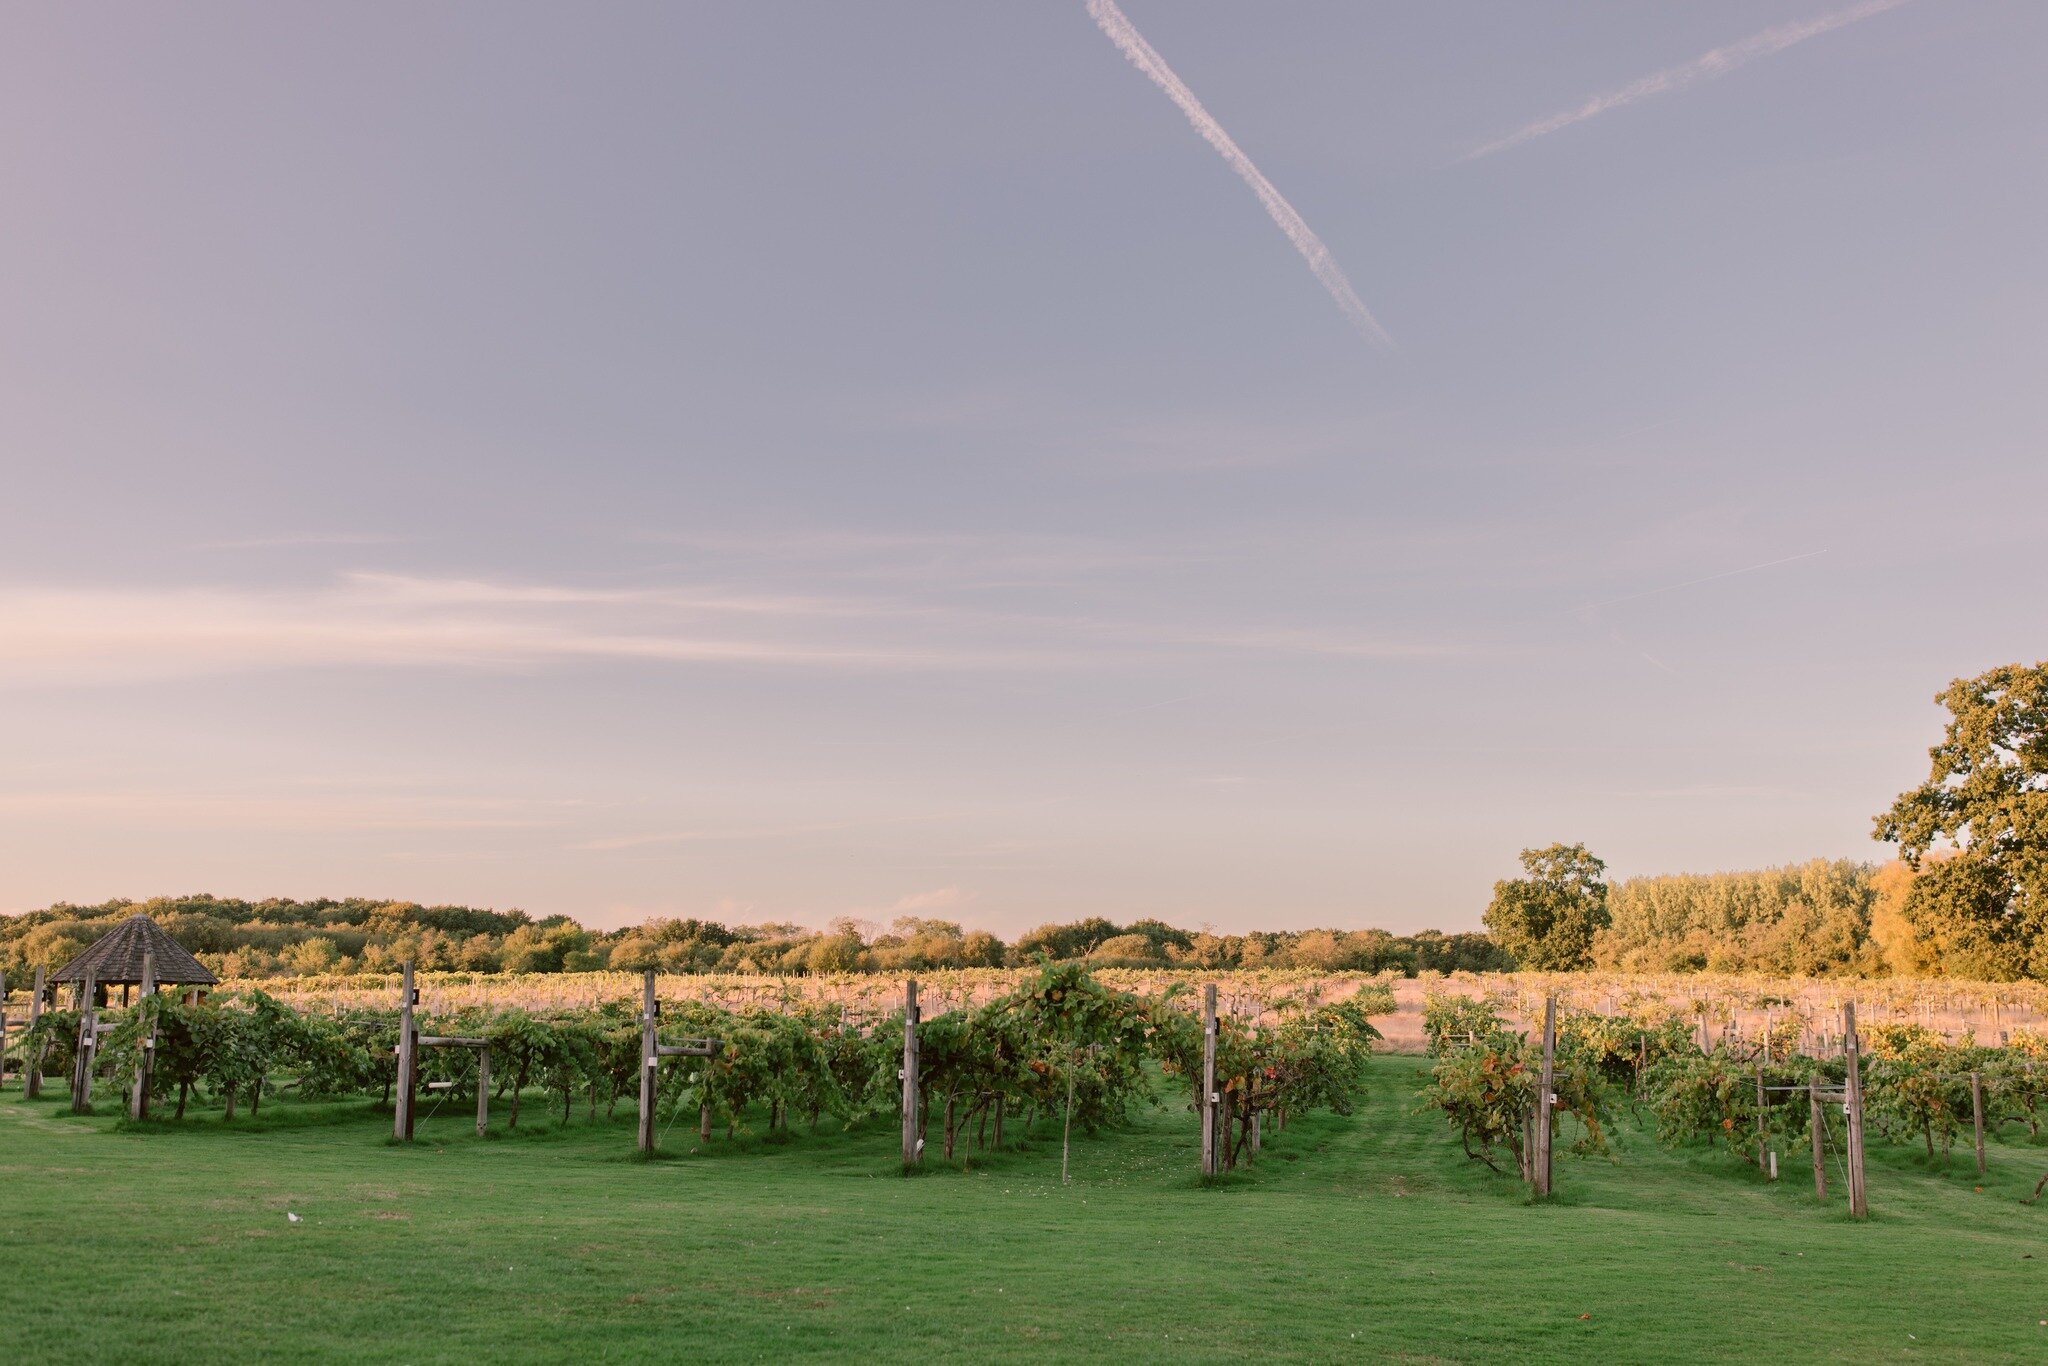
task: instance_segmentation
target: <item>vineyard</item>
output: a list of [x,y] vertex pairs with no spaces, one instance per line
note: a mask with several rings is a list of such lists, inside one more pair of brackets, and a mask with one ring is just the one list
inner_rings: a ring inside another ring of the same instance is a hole
[[[1234,1137],[1225,1147],[1227,1169],[1263,1129],[1314,1107],[1347,1113],[1377,1032],[1368,1017],[1393,1010],[1392,994],[1382,985],[1235,996],[1198,1019],[1185,982],[1146,995],[1105,985],[1079,965],[1059,963],[1030,974],[988,974],[938,987],[926,1003],[884,1013],[884,1002],[840,983],[806,995],[708,982],[710,990],[662,1005],[653,973],[640,993],[603,996],[614,974],[592,984],[588,1004],[485,1004],[475,982],[427,988],[336,991],[319,1003],[302,991],[289,999],[252,987],[184,998],[146,991],[134,1007],[37,1008],[12,1050],[27,1089],[44,1073],[70,1073],[74,1110],[89,1111],[95,1094],[122,1096],[133,1120],[164,1111],[181,1121],[197,1093],[232,1120],[242,1106],[254,1116],[268,1094],[318,1100],[367,1095],[399,1108],[398,1137],[410,1137],[413,1096],[422,1088],[441,1105],[475,1103],[484,1133],[491,1099],[503,1101],[506,1128],[518,1129],[523,1105],[538,1100],[568,1120],[614,1117],[623,1099],[641,1113],[645,1151],[686,1114],[700,1143],[752,1124],[773,1135],[799,1123],[814,1133],[825,1116],[848,1125],[894,1109],[907,1093],[919,1107],[904,1161],[916,1163],[937,1101],[945,1159],[968,1132],[977,1150],[1001,1145],[1005,1116],[1059,1115],[1063,1131],[1119,1122],[1160,1077],[1188,1084],[1208,1069]],[[914,1036],[917,1062],[912,1090],[900,1091],[905,1032]],[[708,1043],[663,1046],[657,1026]],[[660,1066],[663,1054],[694,1054]]]
[[[1051,965],[931,975],[916,986],[867,977],[422,976],[412,1001],[394,977],[306,979],[79,1008],[12,999],[0,1136],[15,1248],[45,1269],[34,1290],[0,1279],[0,1310],[45,1323],[52,1292],[92,1293],[58,1250],[88,1236],[101,1259],[202,1265],[228,1290],[194,1313],[221,1346],[262,1353],[283,1320],[304,1344],[370,1333],[366,1359],[549,1355],[549,1331],[596,1324],[629,1354],[656,1354],[682,1322],[722,1325],[713,1357],[796,1351],[1029,1355],[1084,1332],[1140,1356],[1225,1353],[1317,1358],[1349,1342],[1448,1359],[1668,1353],[1676,1331],[1733,1355],[1744,1343],[1670,1288],[1700,1283],[1783,1324],[1811,1322],[1814,1286],[1871,1286],[1844,1341],[1880,1353],[1910,1332],[1968,1360],[2027,1357],[2048,1314],[2039,1264],[2048,1042],[2031,987],[1896,983],[1888,995],[1858,989],[1862,1023],[1847,1037],[1829,983],[1519,976],[1406,980],[1290,971],[1201,976]],[[272,1279],[360,1277],[365,1300],[413,1317],[404,1330],[319,1295],[281,1306]],[[1958,1251],[1985,1260],[1967,1322],[1908,1273]],[[1441,1296],[1435,1277],[1485,1277],[1525,1306],[1504,1319]],[[1146,1298],[1164,1284],[1200,1286],[1208,1311],[1192,1320]],[[1630,1256],[1554,1259],[1554,1238],[1612,1240]],[[1867,1219],[1852,1220],[1851,1142],[1867,1143]],[[186,1283],[124,1276],[152,1308]],[[343,1264],[315,1253],[314,1236],[356,1249]]]

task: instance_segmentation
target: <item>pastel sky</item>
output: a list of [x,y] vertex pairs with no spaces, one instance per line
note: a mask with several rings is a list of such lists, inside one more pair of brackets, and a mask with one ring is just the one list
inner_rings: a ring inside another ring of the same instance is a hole
[[[0,79],[0,909],[166,893],[382,896],[565,912],[604,926],[664,913],[807,921],[930,913],[1003,932],[1089,913],[1218,926],[1471,927],[1521,846],[1583,839],[1621,875],[1878,855],[1870,818],[1924,771],[1949,678],[2048,654],[2043,316],[2048,314],[2048,7],[2031,0],[1469,4],[1123,2],[489,4],[10,5]],[[1222,137],[1111,35],[1119,12]]]

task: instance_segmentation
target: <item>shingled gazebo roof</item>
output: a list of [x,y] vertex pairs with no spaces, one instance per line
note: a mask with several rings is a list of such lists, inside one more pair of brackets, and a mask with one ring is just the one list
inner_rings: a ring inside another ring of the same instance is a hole
[[155,980],[160,985],[218,985],[218,979],[149,917],[138,913],[124,920],[97,940],[88,950],[59,969],[49,980],[57,983],[80,982],[89,976],[100,985],[142,983],[145,951],[152,957]]

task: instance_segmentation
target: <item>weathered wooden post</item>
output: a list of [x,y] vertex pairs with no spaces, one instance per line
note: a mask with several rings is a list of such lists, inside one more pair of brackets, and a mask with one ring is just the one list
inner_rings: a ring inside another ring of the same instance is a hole
[[1868,1216],[1867,1195],[1865,1185],[1862,1086],[1860,1074],[1860,1043],[1857,1035],[1854,1002],[1844,1002],[1843,1009],[1844,1054],[1846,1063],[1845,1109],[1846,1149],[1851,1218],[1862,1219]]
[[1980,1177],[1986,1174],[1987,1168],[1984,1128],[1983,1084],[1981,1072],[1973,1071],[1970,1076],[1975,1154],[1977,1172]]
[[1218,1040],[1218,1025],[1216,1009],[1216,986],[1212,983],[1204,987],[1202,1024],[1204,1049],[1198,1106],[1201,1174],[1206,1178],[1218,1175],[1216,1060]]
[[1551,1193],[1554,1108],[1553,1088],[1554,1082],[1556,997],[1546,996],[1543,1029],[1543,1049],[1533,1135],[1532,1175],[1536,1196],[1545,1198]]
[[906,1168],[918,1165],[921,1157],[922,1142],[919,1133],[919,1057],[917,1029],[920,1019],[915,978],[905,983],[904,1012],[904,1031],[901,1074],[902,1138],[902,1162]]
[[0,971],[0,1084],[5,1082],[5,1057],[9,1019],[7,1007],[7,989],[4,971]]
[[1823,1202],[1826,1198],[1826,1174],[1824,1153],[1825,1113],[1819,1090],[1819,1082],[1816,1076],[1809,1079],[1810,1131],[1812,1162],[1816,1199]]
[[[129,1108],[131,1119],[137,1121],[147,1119],[157,1036],[156,1021],[152,1018],[139,1042],[139,1055]],[[156,989],[156,981],[153,954],[145,949],[140,992],[138,996],[138,1010],[148,1010]]]
[[72,1099],[72,1113],[84,1113],[89,1109],[93,1066],[95,1062],[97,1034],[96,979],[89,969],[81,982],[78,1041],[75,1050]]
[[397,1052],[397,1071],[394,1095],[394,1139],[409,1141],[413,1138],[413,1116],[416,1084],[417,1036],[414,1015],[416,995],[414,984],[414,968],[411,960],[404,960],[401,971],[401,1003]]
[[[652,1154],[657,1148],[656,1116],[658,1100],[659,1063],[662,1058],[676,1056],[715,1057],[723,1044],[719,1040],[704,1038],[673,1045],[663,1045],[659,1039],[660,1005],[656,994],[655,971],[647,968],[643,974],[643,992],[641,1056],[637,1145],[641,1152]],[[700,1110],[699,1141],[709,1141],[711,1116],[707,1083],[703,1094],[707,1097]]]
[[476,1131],[480,1138],[486,1134],[488,1122],[491,1080],[490,1075],[490,1053],[487,1045],[478,1050]]
[[645,969],[643,975],[642,1044],[642,1064],[639,1083],[638,1150],[644,1153],[653,1153],[655,1146],[655,1117],[657,1072],[659,1061],[658,1022],[659,1018],[654,969]]
[[[39,1042],[32,1048],[25,1048],[23,1055],[24,1079],[24,1094],[26,1098],[36,1098],[40,1095],[42,1048]],[[28,1018],[28,1030],[33,1034],[40,1020],[44,1005],[46,968],[38,967],[35,971]]]
[[1766,1091],[1764,1070],[1761,1066],[1756,1070],[1755,1083],[1755,1093],[1757,1112],[1756,1126],[1759,1149],[1757,1162],[1760,1170],[1766,1169],[1766,1151],[1768,1144],[1767,1109],[1768,1101]]

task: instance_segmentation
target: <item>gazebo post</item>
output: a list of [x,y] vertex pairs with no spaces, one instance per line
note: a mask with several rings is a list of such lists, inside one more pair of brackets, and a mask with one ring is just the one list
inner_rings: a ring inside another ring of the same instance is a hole
[[[148,1028],[140,1042],[140,1054],[130,1102],[130,1119],[138,1121],[146,1119],[148,1114],[156,1041],[156,1023],[153,1017],[148,1023]],[[156,991],[154,954],[146,950],[144,954],[142,977],[139,994],[139,1009],[147,1009]]]
[[91,1082],[97,1044],[96,979],[89,968],[80,983],[79,1031],[75,1050],[72,1097],[72,1113],[85,1113],[90,1107]]
[[[38,1044],[33,1050],[25,1049],[23,1057],[25,1098],[39,1097],[41,1084],[41,1048]],[[35,971],[29,1011],[28,1025],[30,1032],[34,1032],[42,1014],[46,969],[39,966]]]

